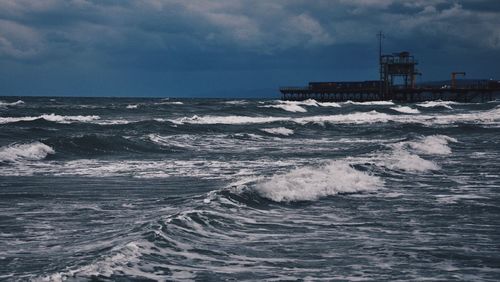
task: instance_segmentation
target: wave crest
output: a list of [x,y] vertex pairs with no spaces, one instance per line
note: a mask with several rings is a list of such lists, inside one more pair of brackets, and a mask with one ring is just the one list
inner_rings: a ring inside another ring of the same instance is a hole
[[429,101],[417,104],[417,106],[426,108],[435,107],[443,107],[449,109],[454,109],[449,105],[455,104],[459,104],[458,102],[450,101],[443,101],[439,100],[437,101]]
[[417,109],[416,109],[406,106],[400,106],[396,107],[391,107],[391,109],[401,113],[412,114],[418,114],[421,112]]
[[447,155],[452,153],[451,149],[448,145],[449,142],[459,142],[454,138],[443,135],[431,135],[433,136],[428,136],[416,142],[408,142],[407,144],[413,149],[425,154]]
[[277,202],[310,201],[316,200],[322,197],[335,195],[339,193],[351,193],[367,191],[373,191],[383,186],[383,182],[380,178],[357,170],[345,162],[339,161],[333,161],[321,167],[305,167],[295,169],[285,174],[276,175],[264,182],[258,183],[255,187],[255,191],[263,197],[270,199]]
[[401,170],[411,172],[423,172],[431,170],[439,170],[440,166],[433,162],[422,158],[419,156],[402,149],[397,149],[393,151],[392,155],[388,156],[383,162],[384,166],[392,170]]
[[275,108],[280,109],[291,112],[306,112],[308,111],[304,108],[296,104],[279,104],[277,105],[273,105],[259,106],[262,108]]
[[16,122],[25,121],[33,121],[39,119],[43,119],[49,121],[60,123],[84,122],[88,122],[100,119],[100,117],[95,115],[84,116],[80,115],[76,116],[64,116],[58,115],[51,113],[53,114],[45,114],[38,116],[15,117],[0,117],[0,124],[12,123]]
[[288,136],[293,134],[294,132],[293,130],[283,127],[279,127],[275,128],[265,128],[260,130],[266,132],[270,134],[274,134]]
[[8,102],[0,101],[0,107],[13,106],[24,104],[25,104],[25,102],[21,100],[19,100],[15,102]]
[[40,142],[34,142],[27,144],[13,144],[6,146],[0,148],[0,162],[13,162],[23,160],[40,160],[45,158],[49,154],[54,154],[55,152],[53,148],[47,145]]

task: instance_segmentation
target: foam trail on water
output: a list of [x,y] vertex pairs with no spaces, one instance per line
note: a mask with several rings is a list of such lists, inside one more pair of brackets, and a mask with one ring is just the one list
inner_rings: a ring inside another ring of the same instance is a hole
[[420,112],[418,109],[414,109],[410,107],[406,106],[400,106],[396,107],[391,107],[391,109],[396,111],[399,112],[409,114],[419,114]]
[[23,160],[40,160],[44,158],[49,154],[54,154],[55,152],[51,147],[47,145],[40,142],[34,142],[27,144],[13,144],[6,146],[0,148],[0,162],[13,162]]
[[283,127],[278,127],[276,128],[269,128],[259,129],[262,131],[272,134],[282,135],[287,136],[291,135],[295,132],[293,130]]
[[351,193],[369,191],[374,191],[383,186],[383,181],[378,177],[356,170],[347,163],[342,161],[333,161],[321,167],[305,167],[295,169],[285,174],[275,175],[266,181],[259,183],[255,186],[255,191],[264,197],[277,202],[306,201],[311,201],[316,200],[322,197],[335,195],[339,193]]

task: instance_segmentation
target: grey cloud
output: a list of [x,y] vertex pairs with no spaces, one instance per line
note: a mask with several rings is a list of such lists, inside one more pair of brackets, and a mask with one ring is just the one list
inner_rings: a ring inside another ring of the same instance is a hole
[[[440,0],[407,1],[383,0],[291,1],[258,1],[248,2],[243,0],[207,1],[196,0],[190,1],[173,0],[103,1],[75,0],[14,1],[0,0],[1,51],[3,56],[26,57],[40,55],[63,48],[79,47],[75,52],[92,49],[97,50],[103,46],[126,46],[142,49],[173,49],[190,43],[203,48],[235,48],[260,53],[273,53],[290,48],[301,47],[307,48],[346,43],[371,41],[376,30],[383,29],[397,36],[411,36],[412,32],[426,33],[438,33],[450,40],[461,42],[470,38],[479,48],[499,48],[497,27],[500,23],[498,13],[469,8],[472,2],[466,0],[463,5],[454,1]],[[478,29],[485,31],[482,37],[477,36]],[[8,31],[13,29],[21,30],[18,35]],[[491,2],[480,1],[483,6]],[[134,40],[142,41],[138,45]]]
[[[0,74],[15,70],[20,74],[29,72],[25,65],[35,66],[55,74],[73,70],[83,73],[97,73],[116,72],[116,77],[135,71],[141,71],[145,82],[146,73],[216,70],[254,71],[276,69],[295,71],[295,69],[327,70],[336,68],[341,76],[348,67],[353,73],[356,66],[364,70],[376,67],[376,59],[372,59],[372,54],[376,54],[376,33],[382,29],[387,35],[386,50],[407,49],[431,60],[441,60],[451,66],[458,57],[468,56],[471,61],[497,57],[500,46],[500,8],[495,0],[315,0],[276,0],[272,1],[222,0],[213,1],[197,0],[10,0],[0,0]],[[29,71],[36,73],[35,67]]]

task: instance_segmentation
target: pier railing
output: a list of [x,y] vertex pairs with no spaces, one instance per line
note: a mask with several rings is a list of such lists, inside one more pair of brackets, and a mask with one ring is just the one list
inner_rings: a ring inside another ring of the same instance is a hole
[[281,87],[278,89],[282,92],[286,92],[303,91],[307,91],[311,89],[308,87],[297,87],[291,86],[287,86],[285,87]]

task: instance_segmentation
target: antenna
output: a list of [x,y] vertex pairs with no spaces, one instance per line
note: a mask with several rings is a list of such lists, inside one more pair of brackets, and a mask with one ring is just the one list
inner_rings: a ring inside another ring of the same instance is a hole
[[379,40],[379,71],[380,79],[379,77],[380,82],[380,86],[379,93],[381,96],[383,91],[382,84],[383,79],[384,81],[384,76],[383,71],[384,71],[382,67],[382,42],[385,37],[382,31],[377,32],[377,36]]
[[377,37],[379,40],[379,56],[380,74],[380,80],[382,80],[382,71],[381,67],[382,57],[382,44],[383,40],[385,37],[382,31],[380,31],[377,33]]

